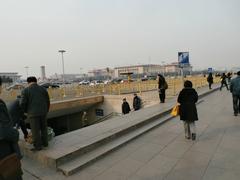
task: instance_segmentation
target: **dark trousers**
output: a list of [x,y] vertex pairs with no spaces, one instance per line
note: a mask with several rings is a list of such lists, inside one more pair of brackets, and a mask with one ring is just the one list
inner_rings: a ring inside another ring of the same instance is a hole
[[163,103],[165,102],[165,89],[161,89],[160,88],[159,93],[160,102]]
[[240,95],[232,95],[233,99],[233,106],[234,114],[236,114],[240,113]]
[[30,124],[31,128],[33,143],[34,147],[37,148],[41,148],[43,146],[48,146],[48,139],[47,124],[47,120],[45,115],[43,116],[33,116],[29,117]]
[[213,83],[209,83],[209,89],[213,89],[211,88],[212,84]]
[[223,85],[225,85],[228,91],[229,89],[226,81],[222,81],[224,82],[221,82],[220,90],[222,90]]

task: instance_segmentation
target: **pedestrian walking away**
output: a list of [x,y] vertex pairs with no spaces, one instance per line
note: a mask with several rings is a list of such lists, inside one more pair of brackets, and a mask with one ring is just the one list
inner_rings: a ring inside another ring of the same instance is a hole
[[221,92],[223,85],[224,87],[224,84],[227,89],[228,90],[229,90],[228,86],[227,81],[226,82],[227,77],[224,72],[221,77],[221,83],[220,90]]
[[166,96],[165,93],[167,92],[165,92],[168,87],[168,85],[164,77],[162,76],[164,75],[158,74],[158,88],[160,103],[164,103],[165,101]]
[[212,89],[212,87],[211,87],[213,83],[213,78],[212,73],[209,73],[208,78],[207,76],[207,81],[209,85],[209,89]]
[[135,111],[139,110],[141,107],[141,102],[142,104],[141,99],[135,92],[134,94],[133,103],[133,107]]
[[183,121],[184,125],[185,134],[185,138],[188,139],[192,138],[192,140],[195,140],[196,138],[196,130],[195,121],[199,120],[198,119],[198,115],[196,105],[197,100],[198,102],[198,95],[195,89],[191,87],[193,86],[191,81],[188,80],[184,82],[184,87],[179,94],[178,98],[177,100],[180,105],[179,111],[180,119],[181,120]]
[[230,91],[232,94],[233,104],[234,116],[237,116],[240,112],[240,71],[237,72],[237,77],[231,80],[230,87]]
[[128,114],[131,110],[129,104],[126,100],[126,98],[123,99],[122,108],[122,113],[124,114]]
[[22,93],[22,98],[20,104],[25,113],[27,113],[28,121],[29,119],[32,134],[33,144],[34,148],[30,149],[33,151],[37,151],[41,150],[43,146],[46,147],[48,146],[48,141],[47,122],[46,118],[49,110],[50,104],[49,96],[47,91],[45,88],[38,85],[36,77],[28,77],[27,80],[28,83],[28,87],[23,90]]

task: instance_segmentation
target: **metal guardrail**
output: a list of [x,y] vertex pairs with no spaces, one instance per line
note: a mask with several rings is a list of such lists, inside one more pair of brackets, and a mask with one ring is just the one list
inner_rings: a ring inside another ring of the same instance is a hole
[[[92,86],[86,85],[80,85],[76,84],[68,85],[64,88],[64,87],[53,89],[49,88],[48,91],[51,101],[52,101],[75,98],[78,97],[85,97],[95,95],[119,95],[123,94],[136,93],[134,92],[140,93],[148,91],[154,91],[158,89],[158,84],[157,80],[151,80],[147,81],[139,81],[126,83],[112,84],[104,84]],[[174,96],[182,89],[183,85],[183,79],[181,78],[166,78],[168,85],[168,89],[166,92],[166,96]],[[194,89],[205,86],[208,84],[206,78],[202,76],[192,76],[184,78],[184,80],[189,80],[193,82]],[[1,97],[6,101],[10,101],[15,99],[17,95],[21,94],[20,90],[14,90],[6,91],[8,90],[3,90]],[[214,83],[220,82],[220,78],[214,78]],[[63,97],[65,93],[66,97]]]

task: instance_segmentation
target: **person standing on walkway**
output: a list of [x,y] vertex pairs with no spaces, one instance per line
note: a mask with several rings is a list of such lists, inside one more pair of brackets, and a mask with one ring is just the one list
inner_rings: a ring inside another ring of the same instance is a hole
[[209,89],[213,89],[211,87],[213,83],[213,78],[212,73],[209,73],[208,78],[207,76],[207,81],[209,85]]
[[122,108],[122,113],[124,114],[128,114],[131,110],[129,104],[126,100],[126,98],[123,99]]
[[198,102],[198,95],[195,89],[191,87],[193,86],[191,81],[188,80],[184,82],[184,87],[179,94],[178,98],[177,100],[180,105],[179,113],[180,115],[180,120],[182,120],[184,122],[185,138],[195,140],[196,138],[196,130],[195,121],[199,120],[198,119],[198,115],[196,105],[197,100]]
[[227,77],[224,72],[221,77],[221,81],[220,92],[222,89],[223,85],[225,85],[228,91],[229,89],[226,81]]
[[233,103],[234,116],[235,116],[239,115],[237,114],[240,113],[240,71],[237,72],[237,77],[231,80],[230,87],[230,92],[232,93]]
[[164,75],[158,74],[158,89],[159,93],[160,103],[164,103],[165,101],[165,96],[166,98],[165,92],[168,87],[168,85],[164,77],[162,76]]
[[24,135],[25,142],[26,140],[27,142],[28,134],[28,133],[25,122],[26,116],[24,115],[24,111],[22,109],[20,105],[21,96],[17,96],[17,99],[9,103],[7,106],[10,116],[13,122],[13,125],[17,127],[18,128],[20,127]]
[[141,98],[135,93],[134,92],[133,105],[134,111],[136,111],[140,109],[141,107]]
[[22,98],[20,104],[25,113],[27,113],[28,121],[29,119],[32,135],[34,148],[30,149],[33,151],[38,151],[42,149],[42,146],[47,147],[48,145],[47,121],[46,117],[49,110],[50,104],[49,96],[47,90],[37,84],[37,80],[36,77],[28,77],[27,80],[28,83],[28,87],[23,90],[22,93]]

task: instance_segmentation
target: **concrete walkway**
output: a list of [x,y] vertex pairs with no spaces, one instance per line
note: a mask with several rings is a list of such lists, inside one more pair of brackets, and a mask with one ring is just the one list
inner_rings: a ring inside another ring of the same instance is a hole
[[205,100],[198,105],[199,120],[197,123],[197,140],[194,142],[184,139],[183,126],[178,117],[162,125],[134,140],[116,151],[108,155],[104,158],[89,166],[73,176],[66,177],[61,174],[41,166],[28,159],[23,159],[24,180],[41,179],[51,180],[56,179],[71,179],[88,180],[92,179],[97,180],[116,180],[120,179],[139,180],[175,180],[196,180],[200,179],[207,180],[219,180],[223,179],[232,180],[238,180],[240,176],[240,116],[233,116],[231,94],[225,90],[219,91],[203,98]]

